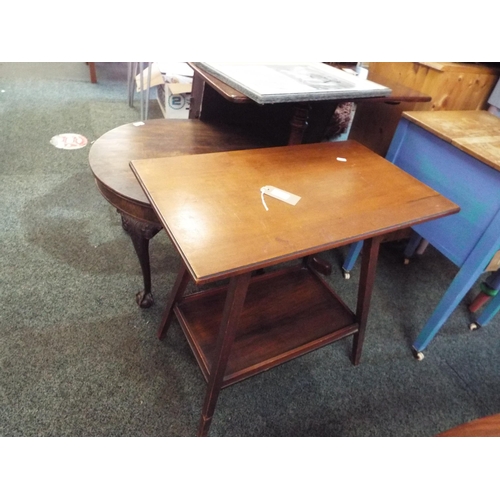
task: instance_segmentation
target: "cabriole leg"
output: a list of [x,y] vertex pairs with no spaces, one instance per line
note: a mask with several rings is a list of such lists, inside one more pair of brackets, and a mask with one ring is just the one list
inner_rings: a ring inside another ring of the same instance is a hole
[[151,276],[149,252],[149,240],[155,236],[161,229],[160,225],[144,222],[134,218],[126,214],[119,212],[122,218],[122,226],[126,232],[130,235],[142,270],[144,285],[144,290],[136,293],[136,301],[141,308],[149,308],[154,302],[151,289]]

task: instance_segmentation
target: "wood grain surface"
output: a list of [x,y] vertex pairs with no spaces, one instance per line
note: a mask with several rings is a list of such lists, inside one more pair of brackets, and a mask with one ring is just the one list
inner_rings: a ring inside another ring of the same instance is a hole
[[438,435],[438,437],[500,437],[500,414],[495,414],[468,422],[460,425]]
[[[310,255],[352,242],[387,233],[425,221],[459,211],[458,206],[381,157],[354,141],[325,143],[132,161],[131,165],[147,195],[196,282],[201,283]],[[295,206],[266,196],[267,212],[263,206],[260,190],[264,185],[270,185],[302,197]]]
[[500,171],[500,119],[487,111],[472,111],[415,111],[402,113],[404,117],[460,149],[493,168]]

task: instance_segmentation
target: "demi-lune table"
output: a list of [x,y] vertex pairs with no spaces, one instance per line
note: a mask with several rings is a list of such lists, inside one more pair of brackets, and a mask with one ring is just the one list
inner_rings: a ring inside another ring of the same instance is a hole
[[[179,322],[208,384],[198,434],[207,435],[220,389],[342,338],[353,335],[352,363],[357,365],[360,360],[381,237],[389,232],[457,212],[459,207],[432,189],[356,142],[335,142],[131,161],[131,166],[168,235],[182,258],[182,263],[158,331],[158,337],[163,338],[174,316]],[[352,311],[326,282],[308,263],[308,256],[360,240],[365,240],[356,311]],[[203,291],[183,296],[191,279],[198,285],[213,284]],[[278,188],[276,199],[261,191],[267,186]],[[275,266],[262,275],[253,272]],[[213,282],[229,279],[227,286]]]
[[225,124],[209,124],[196,120],[181,119],[175,120],[154,119],[143,122],[125,124],[109,131],[96,140],[89,152],[89,163],[98,188],[103,196],[121,215],[123,227],[131,237],[143,273],[144,289],[136,293],[136,301],[143,309],[153,305],[149,253],[149,242],[163,227],[129,166],[129,160],[205,153],[262,147],[271,145],[268,139],[242,132],[238,127]]

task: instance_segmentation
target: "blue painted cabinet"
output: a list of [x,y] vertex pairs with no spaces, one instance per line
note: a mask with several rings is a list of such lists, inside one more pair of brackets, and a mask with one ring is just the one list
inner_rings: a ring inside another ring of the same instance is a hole
[[[439,112],[419,112],[405,113],[397,128],[386,157],[390,161],[453,201],[461,207],[461,211],[448,217],[413,226],[416,236],[408,245],[413,249],[417,247],[419,237],[425,239],[458,267],[458,272],[431,316],[412,345],[416,357],[423,357],[421,353],[428,345],[449,316],[481,275],[500,246],[500,171],[493,167],[496,153],[494,143],[488,135],[483,138],[481,134],[499,134],[498,144],[500,144],[500,119],[497,130],[495,122],[478,123],[478,128],[473,128],[476,117],[484,118],[481,112],[472,111],[460,112],[443,111]],[[352,246],[344,264],[344,272],[349,272],[361,248],[360,244]],[[437,125],[437,131],[419,120],[430,116]],[[474,154],[468,146],[463,148],[463,144],[476,145],[480,154]],[[484,161],[483,150],[494,157],[492,161]],[[498,311],[493,304],[489,311]],[[459,130],[453,129],[456,122]]]

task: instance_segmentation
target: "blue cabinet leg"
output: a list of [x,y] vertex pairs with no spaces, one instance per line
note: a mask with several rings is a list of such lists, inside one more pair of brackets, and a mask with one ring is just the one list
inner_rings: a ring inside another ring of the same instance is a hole
[[345,279],[350,279],[350,273],[360,253],[363,246],[363,241],[359,241],[350,245],[347,257],[346,258],[342,267],[343,274]]
[[436,335],[438,331],[474,284],[479,277],[482,271],[478,268],[471,270],[464,267],[459,271],[433,313],[418,336],[413,345],[414,351],[419,352],[423,351]]
[[413,345],[414,352],[418,353],[425,349],[435,336],[438,331],[461,301],[480,276],[497,250],[500,242],[500,232],[496,233],[500,220],[500,216],[495,218],[495,223],[490,226],[463,264],[447,290],[433,313],[418,336]]
[[405,248],[404,253],[404,260],[405,264],[408,264],[410,259],[414,254],[417,249],[423,240],[423,239],[419,234],[414,231],[413,231],[409,241],[408,242]]
[[[484,326],[489,323],[493,317],[497,314],[500,309],[500,293],[498,293],[490,299],[490,301],[480,316],[478,317],[476,322],[478,326]],[[499,271],[497,271],[494,276],[496,278],[495,283],[498,287],[498,277],[500,277]],[[498,288],[495,289],[498,290]]]

